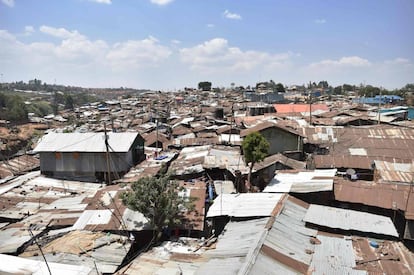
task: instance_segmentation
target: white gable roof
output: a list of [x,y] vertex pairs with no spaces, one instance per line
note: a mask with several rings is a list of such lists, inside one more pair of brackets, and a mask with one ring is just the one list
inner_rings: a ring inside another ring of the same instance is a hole
[[[105,135],[102,131],[97,133],[50,133],[42,137],[33,152],[106,152],[105,139]],[[139,136],[137,132],[114,133],[110,132],[108,135],[109,152],[128,152],[134,141]]]

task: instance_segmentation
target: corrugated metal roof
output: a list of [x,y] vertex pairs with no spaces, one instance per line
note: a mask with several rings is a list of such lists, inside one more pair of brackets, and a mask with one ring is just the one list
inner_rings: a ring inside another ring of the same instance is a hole
[[[22,228],[8,228],[6,229],[1,230],[0,235],[0,253],[5,253],[14,254],[18,249],[20,247],[25,243],[31,239],[31,235],[30,237],[28,230],[22,230]],[[3,264],[0,264],[0,269],[2,265]],[[2,260],[1,263],[3,263]]]
[[218,196],[208,210],[207,217],[223,216],[240,217],[271,216],[272,211],[281,198],[282,198],[283,194],[267,193],[243,193],[241,194],[222,194]]
[[[48,268],[46,264],[43,260],[34,260],[17,257],[8,255],[0,254],[0,262],[2,263],[0,266],[0,273],[11,274],[49,274]],[[79,275],[86,275],[91,274],[93,268],[77,264],[72,265],[66,264],[61,264],[52,262],[48,262],[48,265],[52,274]]]
[[398,233],[394,225],[389,217],[382,216],[359,211],[343,209],[319,205],[311,204],[304,218],[304,221],[317,225],[346,230],[356,230],[356,231],[373,233],[398,237]]
[[77,230],[81,230],[84,229],[86,225],[92,225],[105,224],[109,223],[110,219],[111,219],[112,213],[115,210],[104,209],[106,210],[85,210],[73,226],[73,229]]
[[301,161],[298,161],[294,159],[287,157],[282,154],[278,153],[267,157],[262,161],[255,164],[253,168],[253,172],[256,171],[266,168],[276,163],[279,163],[283,165],[291,168],[300,170],[301,169],[305,169],[306,167],[306,163]]
[[400,163],[383,161],[375,160],[374,162],[376,171],[378,171],[380,176],[383,181],[395,182],[399,182],[412,183],[414,179],[414,162],[408,163]]
[[[310,110],[314,111],[318,110],[325,111],[329,111],[328,105],[324,104],[311,104],[313,105],[305,104],[273,104],[274,108],[275,108],[277,113],[290,113],[309,112]],[[309,105],[310,106],[312,107],[310,109]]]
[[288,172],[278,171],[274,177],[271,181],[262,192],[271,192],[284,193],[292,192],[305,193],[309,192],[330,191],[333,189],[333,180],[337,170],[335,169],[328,169],[324,170],[303,171],[297,172]]
[[215,191],[218,195],[223,194],[227,194],[236,193],[236,190],[232,181],[224,180],[225,181],[217,180],[215,181],[214,182]]
[[268,218],[267,218],[238,222],[232,222],[228,223],[217,241],[216,248],[206,251],[204,255],[210,258],[210,260],[201,266],[195,274],[237,274],[240,269],[246,261],[246,257],[251,249],[257,246],[261,236],[266,231],[265,226],[268,222]]
[[217,241],[216,248],[206,251],[205,255],[209,257],[216,258],[239,257],[246,256],[251,247],[257,244],[258,239],[262,233],[265,229],[266,231],[265,226],[269,218],[262,218],[247,221],[233,222],[229,222],[226,226],[222,233],[219,237]]
[[313,251],[313,245],[310,241],[310,237],[316,236],[317,230],[306,228],[305,224],[302,220],[306,212],[306,208],[305,208],[288,200],[285,203],[281,213],[276,219],[264,243],[265,245],[282,254],[299,262],[309,265],[313,256],[305,251]]
[[250,270],[248,274],[253,274],[251,275],[260,274],[278,274],[289,275],[300,274],[299,272],[286,266],[272,258],[272,257],[265,254],[264,252],[260,251],[260,252],[255,260],[255,263],[251,270]]
[[338,178],[335,183],[334,189],[335,199],[339,201],[358,203],[389,209],[397,209],[405,211],[405,217],[408,219],[414,219],[414,195],[409,184],[385,183],[378,182],[374,184],[370,181],[363,181],[359,180],[355,182]]
[[349,154],[353,156],[366,156],[367,154],[367,150],[366,152],[365,148],[349,148]]
[[[48,262],[63,263],[77,265],[80,263],[85,266],[89,267],[96,271],[96,269],[101,273],[114,273],[123,261],[130,248],[130,243],[126,241],[127,237],[114,234],[107,234],[103,232],[73,231],[42,245],[42,250]],[[27,248],[21,256],[33,259],[43,259],[39,252],[40,252],[36,246],[32,246]]]
[[[50,133],[42,137],[33,152],[106,152],[105,139],[105,133],[101,132],[95,133]],[[107,134],[109,138],[108,141],[111,152],[128,152],[130,149],[134,141],[139,134],[131,132],[117,133],[109,132]]]
[[313,274],[317,275],[319,274],[323,275],[328,274],[339,274],[362,275],[367,274],[367,272],[363,270],[355,270],[356,265],[355,262],[355,257],[352,243],[351,239],[345,237],[343,238],[331,237],[319,235],[317,237],[321,243],[314,246],[314,251],[312,259],[311,267]]
[[202,265],[201,266],[195,273],[197,275],[208,275],[215,274],[230,275],[234,275],[238,274],[238,272],[243,263],[244,258],[236,257],[229,257],[227,258],[215,258],[210,260],[206,263]]
[[62,210],[81,211],[85,209],[87,205],[88,204],[84,204],[80,203],[87,197],[83,195],[78,196],[61,198],[56,200],[50,204],[43,207],[41,209],[48,210],[58,209]]
[[310,240],[317,235],[317,230],[306,228],[305,224],[302,220],[306,213],[308,204],[289,196],[288,199],[284,200],[283,206],[279,214],[275,217],[274,221],[266,235],[262,237],[259,243],[255,248],[256,254],[252,253],[252,257],[257,257],[247,261],[241,270],[245,272],[241,274],[280,274],[302,274],[307,273],[311,262],[314,244]]
[[[354,253],[357,259],[356,264],[359,269],[367,270],[369,274],[414,274],[414,253],[405,246],[403,242],[396,242],[385,240],[374,240],[378,244],[378,248],[374,248],[370,245],[371,239],[359,237],[353,237],[352,240],[353,241]],[[371,261],[375,258],[375,262]]]

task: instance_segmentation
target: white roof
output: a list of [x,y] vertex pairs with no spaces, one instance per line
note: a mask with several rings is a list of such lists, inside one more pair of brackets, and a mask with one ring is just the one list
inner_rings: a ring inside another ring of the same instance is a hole
[[[0,266],[0,273],[11,274],[32,274],[36,275],[49,274],[46,264],[44,261],[33,260],[20,257],[12,256],[8,255],[0,254],[0,262],[2,263]],[[89,274],[92,270],[92,268],[87,267],[80,265],[73,265],[63,264],[48,262],[49,267],[52,274],[56,274],[75,275]]]
[[[106,152],[105,139],[105,133],[101,132],[96,133],[50,133],[42,137],[33,152]],[[114,152],[128,152],[134,141],[138,137],[138,132],[131,132],[117,133],[109,132],[108,135],[109,151]]]
[[319,169],[311,171],[303,171],[295,173],[289,172],[284,173],[280,171],[274,177],[268,185],[263,191],[264,192],[289,193],[290,192],[304,193],[308,192],[331,191],[333,188],[333,179],[336,173],[337,169]]
[[331,228],[339,228],[345,230],[354,230],[362,232],[367,232],[398,237],[398,233],[393,223],[389,217],[368,213],[359,211],[337,208],[319,205],[311,204],[303,220],[306,222]]
[[112,209],[106,209],[102,210],[85,210],[73,226],[73,229],[82,230],[88,225],[92,225],[105,224],[109,223],[111,217],[114,210]]
[[214,202],[208,210],[207,217],[223,216],[242,217],[262,217],[271,216],[271,214],[276,205],[279,201],[282,198],[283,194],[273,193],[244,193],[240,194],[222,194],[217,197]]

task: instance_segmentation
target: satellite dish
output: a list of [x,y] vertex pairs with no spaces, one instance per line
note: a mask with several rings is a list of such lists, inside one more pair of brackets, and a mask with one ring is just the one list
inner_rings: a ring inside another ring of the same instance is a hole
[[350,176],[355,175],[356,171],[354,169],[350,168],[346,170],[346,174]]

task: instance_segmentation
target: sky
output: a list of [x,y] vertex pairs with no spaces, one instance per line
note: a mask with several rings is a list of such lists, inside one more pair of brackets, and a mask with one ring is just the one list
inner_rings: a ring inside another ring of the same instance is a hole
[[246,86],[270,80],[288,85],[298,85],[325,80],[331,85],[335,86],[343,84],[380,86],[389,89],[401,88],[408,83],[414,83],[414,0],[349,0],[345,1],[323,0],[106,0],[0,0],[0,82],[28,81],[36,78],[48,83],[87,87],[115,88],[122,87],[171,91],[191,87],[196,87],[200,81],[211,81],[214,87]]

